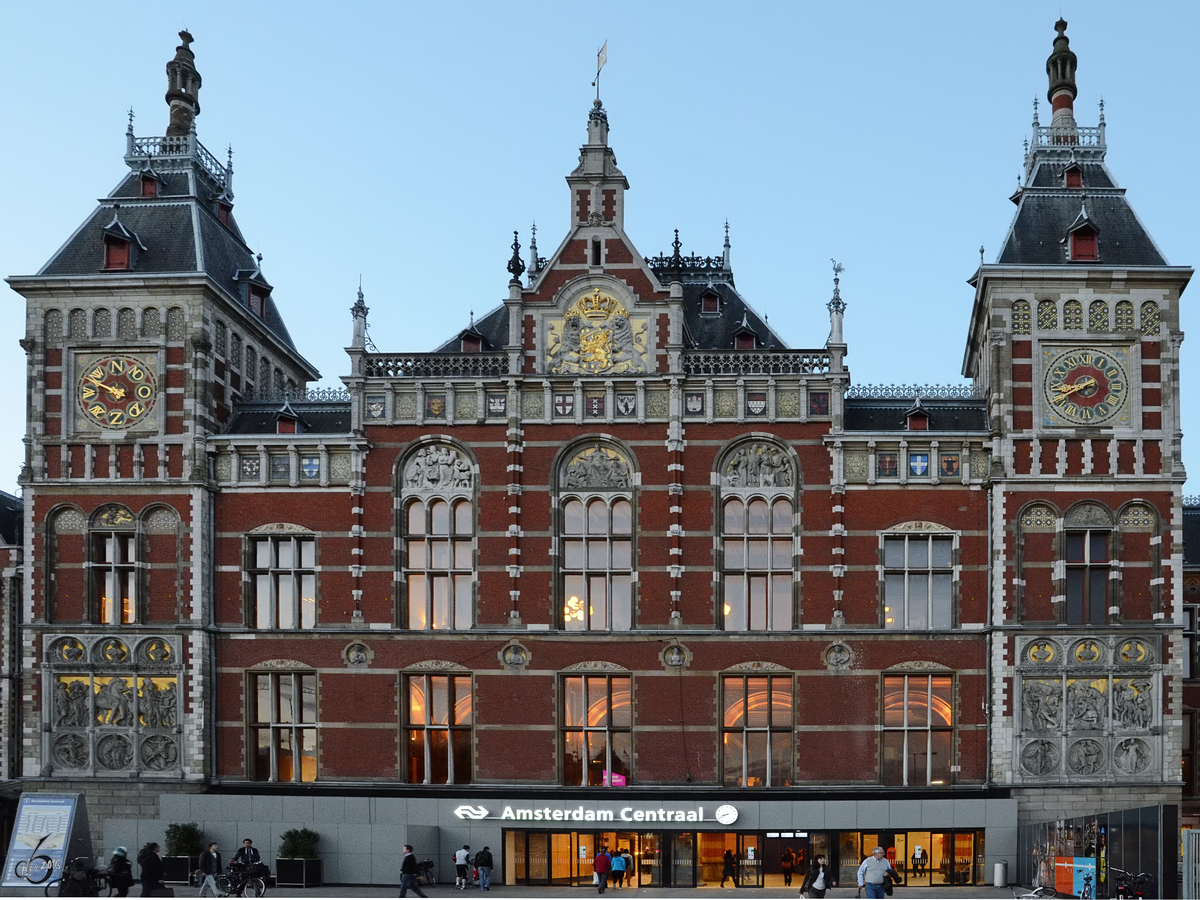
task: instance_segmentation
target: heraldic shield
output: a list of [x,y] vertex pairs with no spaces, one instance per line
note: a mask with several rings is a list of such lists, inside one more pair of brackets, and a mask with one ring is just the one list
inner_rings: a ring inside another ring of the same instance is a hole
[[645,318],[631,318],[619,300],[601,293],[598,287],[591,293],[580,298],[571,305],[562,319],[552,319],[547,324],[547,367],[552,374],[613,374],[645,371],[648,324]]

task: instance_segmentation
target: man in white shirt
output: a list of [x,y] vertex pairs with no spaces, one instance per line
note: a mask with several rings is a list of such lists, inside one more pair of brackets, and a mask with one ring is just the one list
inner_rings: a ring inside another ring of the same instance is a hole
[[456,887],[465,891],[470,882],[470,861],[469,845],[464,845],[462,849],[455,852],[454,857],[456,868]]
[[881,900],[886,897],[884,886],[890,871],[894,871],[890,863],[886,858],[882,847],[876,846],[873,851],[871,856],[864,859],[857,872],[857,880],[859,889],[866,888],[866,897],[875,900]]

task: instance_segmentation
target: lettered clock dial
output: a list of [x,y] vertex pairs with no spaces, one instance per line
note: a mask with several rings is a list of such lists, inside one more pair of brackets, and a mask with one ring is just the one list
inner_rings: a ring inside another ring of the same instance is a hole
[[81,362],[77,390],[81,410],[86,419],[108,429],[128,429],[145,423],[157,399],[158,389],[153,360],[145,360],[131,355],[117,354]]
[[1044,380],[1046,406],[1045,423],[1049,425],[1079,425],[1128,424],[1127,397],[1129,386],[1124,364],[1129,352],[1123,348],[1100,349],[1094,348],[1073,348],[1065,350],[1046,349],[1047,362]]

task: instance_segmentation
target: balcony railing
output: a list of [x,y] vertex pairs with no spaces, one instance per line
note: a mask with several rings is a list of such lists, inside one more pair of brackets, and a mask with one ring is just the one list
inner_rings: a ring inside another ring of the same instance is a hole
[[741,351],[734,350],[716,351],[693,351],[683,351],[682,364],[684,373],[688,375],[784,375],[817,374],[828,372],[831,362],[831,354],[822,350]]
[[368,354],[365,358],[365,374],[369,377],[404,377],[411,378],[434,377],[458,378],[465,377],[501,377],[509,375],[507,353],[480,353],[377,354]]
[[228,187],[229,181],[229,170],[191,134],[178,136],[128,137],[127,158],[145,157],[153,159],[170,158],[194,158],[219,185]]
[[847,390],[845,395],[846,399],[914,399],[918,397],[928,399],[981,399],[986,395],[972,384],[954,385],[893,385],[853,384]]
[[1105,144],[1104,127],[1053,126],[1037,127],[1035,134],[1036,143],[1037,147],[1090,147],[1103,148]]

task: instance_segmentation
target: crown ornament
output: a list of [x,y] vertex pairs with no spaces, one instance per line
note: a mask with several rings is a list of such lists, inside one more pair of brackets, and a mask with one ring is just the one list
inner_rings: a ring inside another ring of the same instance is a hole
[[606,319],[619,310],[619,304],[613,298],[600,294],[600,288],[595,288],[591,296],[586,296],[579,301],[579,311],[585,317],[591,319]]

